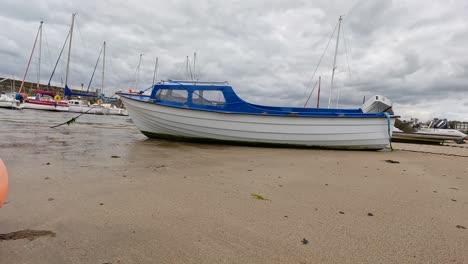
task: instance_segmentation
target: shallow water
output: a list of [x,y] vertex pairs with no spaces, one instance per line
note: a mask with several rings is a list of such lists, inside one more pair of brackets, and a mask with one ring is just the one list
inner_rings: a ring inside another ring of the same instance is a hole
[[17,111],[6,109],[0,109],[0,158],[9,159],[15,154],[17,148],[22,148],[21,153],[36,154],[56,154],[61,153],[64,158],[69,159],[74,159],[86,153],[113,153],[126,152],[126,146],[133,143],[146,141],[148,139],[138,131],[128,116],[83,115],[78,118],[75,123],[55,128],[50,127],[67,121],[79,115],[78,113],[54,112],[35,110],[30,109]]

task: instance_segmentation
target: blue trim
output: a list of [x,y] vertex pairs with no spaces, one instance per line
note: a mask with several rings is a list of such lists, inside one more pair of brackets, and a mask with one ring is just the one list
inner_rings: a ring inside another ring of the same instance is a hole
[[96,98],[100,96],[90,94],[82,93],[73,92],[66,84],[64,92],[65,97],[66,96],[76,96],[91,97]]
[[[147,96],[135,94],[117,93],[121,96],[130,99],[146,103],[151,103],[171,107],[222,113],[263,115],[280,116],[299,116],[322,117],[366,117],[370,118],[375,117],[385,117],[385,113],[363,113],[361,109],[336,109],[314,108],[282,107],[256,105],[246,102],[237,96],[231,86],[224,84],[194,83],[169,81],[154,85],[151,95]],[[215,105],[205,105],[197,104],[192,102],[192,96],[197,90],[208,91],[219,91],[223,93],[226,103]],[[186,101],[180,102],[158,99],[157,94],[162,89],[166,89],[174,91],[182,90],[187,92]]]

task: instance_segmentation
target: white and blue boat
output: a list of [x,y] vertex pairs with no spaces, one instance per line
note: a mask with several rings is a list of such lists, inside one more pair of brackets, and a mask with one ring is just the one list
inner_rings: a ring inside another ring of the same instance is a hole
[[239,98],[230,85],[225,82],[176,81],[170,80],[155,84],[150,95],[120,92],[118,94],[124,103],[133,122],[142,133],[150,138],[169,139],[176,140],[202,142],[213,142],[248,145],[276,145],[349,149],[383,149],[389,144],[395,120],[398,116],[393,115],[391,101],[381,96],[374,96],[364,103],[365,107],[357,109],[341,109],[307,108],[264,106],[249,103]]

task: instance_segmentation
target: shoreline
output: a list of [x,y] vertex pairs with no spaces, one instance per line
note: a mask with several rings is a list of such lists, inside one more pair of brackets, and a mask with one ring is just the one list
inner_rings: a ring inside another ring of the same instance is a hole
[[82,117],[73,125],[50,130],[45,119],[58,123],[57,115],[44,113],[39,123],[34,123],[35,117],[26,115],[2,121],[7,126],[0,130],[0,135],[16,131],[0,144],[0,156],[8,167],[10,178],[10,191],[5,204],[0,210],[0,235],[27,229],[54,232],[34,239],[0,240],[0,258],[6,263],[446,263],[468,263],[468,232],[468,201],[468,148],[429,146],[393,143],[395,151],[354,151],[249,147],[185,143],[148,140],[125,118],[104,119],[98,116]]

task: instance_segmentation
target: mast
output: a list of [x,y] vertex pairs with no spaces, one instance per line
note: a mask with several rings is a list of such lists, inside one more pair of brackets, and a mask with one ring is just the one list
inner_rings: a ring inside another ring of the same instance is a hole
[[89,92],[89,89],[91,84],[97,68],[99,61],[104,49],[104,44],[101,48],[99,55],[96,61],[95,68],[94,66],[93,72],[88,85],[86,93],[87,92]]
[[193,67],[193,73],[192,80],[195,79],[196,79],[196,52],[194,52]]
[[70,32],[69,46],[68,50],[68,54],[66,70],[65,85],[66,87],[68,83],[68,81],[69,68],[71,52],[72,40],[73,31],[75,15],[77,14],[73,13],[72,16],[72,20]]
[[37,85],[38,90],[40,87],[40,75],[41,59],[41,55],[42,37],[42,33],[43,21],[40,22],[39,39],[39,49],[38,66],[38,70]]
[[189,75],[189,59],[187,55],[186,57],[186,78],[188,81],[190,76]]
[[158,57],[156,57],[155,66],[154,70],[153,79],[152,86],[154,86],[157,74],[158,62]]
[[50,77],[47,85],[48,85],[49,88],[50,86],[50,84],[56,69],[59,62],[62,54],[66,45],[67,44],[70,33],[70,30],[69,30],[66,38],[63,45],[58,57],[55,65]]
[[139,62],[137,68],[137,74],[136,79],[135,90],[138,91],[139,75],[140,68],[143,54],[140,54]]
[[22,82],[19,90],[18,93],[22,93],[21,92],[24,86],[25,79],[27,75],[31,61],[32,57],[34,53],[35,48],[42,25],[42,21],[41,20],[41,24],[38,30],[33,46],[29,60],[27,66]]
[[105,68],[105,55],[106,41],[104,41],[103,46],[103,59],[102,72],[102,76],[101,85],[102,83],[101,90],[101,94],[104,94],[104,84]]
[[335,50],[333,67],[332,72],[331,80],[330,95],[328,104],[328,108],[330,108],[332,93],[334,80],[334,76],[336,68],[336,63],[338,48],[340,32],[341,24],[342,20],[342,16],[340,16],[339,19],[338,30],[336,43]]
[[320,88],[321,80],[321,76],[319,76],[318,87],[318,91],[317,104],[317,108],[320,108]]

